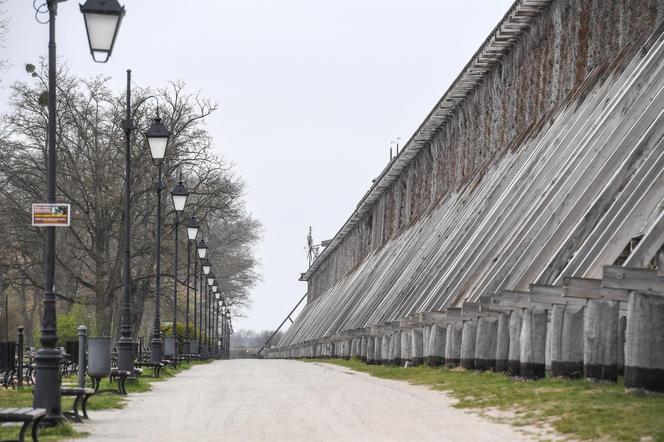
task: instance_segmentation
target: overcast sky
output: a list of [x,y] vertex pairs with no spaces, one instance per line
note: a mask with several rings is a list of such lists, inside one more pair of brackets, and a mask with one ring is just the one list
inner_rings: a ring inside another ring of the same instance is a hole
[[[408,139],[511,5],[512,0],[278,0],[179,0],[120,0],[127,10],[112,57],[106,65],[93,63],[89,54],[83,21],[76,0],[59,5],[57,37],[58,55],[78,76],[110,75],[117,90],[123,90],[125,70],[131,67],[135,84],[142,86],[164,86],[169,80],[184,79],[191,89],[221,103],[221,109],[207,120],[216,151],[235,164],[235,170],[248,184],[247,207],[264,225],[264,239],[257,249],[264,281],[254,290],[252,309],[234,323],[235,328],[274,329],[306,291],[306,283],[298,282],[299,274],[307,269],[306,234],[311,224],[316,242],[333,237],[388,161],[391,140]],[[13,64],[0,83],[0,113],[7,110],[8,87],[14,80],[26,78],[23,66],[47,54],[48,26],[36,23],[31,0],[8,0],[5,5],[11,19],[10,31],[1,56]]]

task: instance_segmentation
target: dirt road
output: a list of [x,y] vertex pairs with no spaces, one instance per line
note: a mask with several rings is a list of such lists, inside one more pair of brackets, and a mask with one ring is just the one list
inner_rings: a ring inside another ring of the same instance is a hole
[[132,396],[128,406],[122,410],[91,412],[92,420],[79,428],[92,434],[86,441],[160,441],[445,441],[516,441],[529,439],[509,426],[496,423],[450,406],[452,401],[444,394],[401,382],[380,379],[332,365],[276,360],[232,360],[198,366],[167,381],[156,384],[151,392]]

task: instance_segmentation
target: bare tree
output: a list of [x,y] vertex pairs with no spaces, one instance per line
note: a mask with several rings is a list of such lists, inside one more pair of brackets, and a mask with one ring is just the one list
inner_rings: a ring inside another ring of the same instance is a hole
[[[124,116],[124,94],[110,91],[107,78],[79,79],[62,69],[58,75],[58,121],[57,125],[58,173],[57,200],[72,204],[72,227],[58,230],[56,286],[64,311],[73,303],[86,305],[94,316],[94,332],[107,335],[117,332],[121,283],[124,168],[124,136],[119,124]],[[161,89],[139,91],[133,102],[145,104],[133,111],[139,127],[148,128],[152,116],[158,113],[172,132],[168,153],[163,163],[166,193],[181,178],[192,193],[186,211],[200,217],[207,235],[213,237],[211,255],[219,260],[219,274],[229,279],[220,286],[238,314],[249,302],[249,291],[258,279],[253,247],[260,236],[260,224],[245,212],[244,185],[225,160],[213,154],[204,120],[219,107],[209,100],[188,92],[184,82],[176,81]],[[45,201],[47,108],[44,93],[47,83],[44,63],[37,67],[27,65],[30,80],[14,84],[10,113],[0,134],[0,199],[6,209],[1,213],[2,237],[8,239],[11,246],[4,263],[8,283],[14,287],[42,289],[44,231],[30,226],[30,203]],[[133,330],[140,330],[147,301],[154,296],[156,171],[140,131],[132,141],[132,276],[131,281]],[[172,293],[173,223],[175,215],[168,198],[164,198],[162,261],[163,274],[162,295],[168,299]],[[158,110],[154,101],[146,98],[152,95],[158,97]],[[186,263],[184,245],[179,263]],[[178,273],[181,280],[185,269]]]

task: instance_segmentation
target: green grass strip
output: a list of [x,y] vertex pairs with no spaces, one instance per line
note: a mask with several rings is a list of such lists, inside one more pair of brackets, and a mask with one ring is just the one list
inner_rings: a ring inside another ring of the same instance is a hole
[[583,379],[573,380],[550,378],[533,381],[525,381],[492,372],[483,372],[459,369],[433,368],[426,366],[407,368],[368,365],[357,359],[348,361],[342,360],[325,359],[307,361],[328,363],[342,366],[380,378],[405,381],[412,384],[429,386],[435,390],[445,391],[458,401],[454,407],[478,410],[496,409],[506,412],[499,415],[514,416],[508,420],[514,425],[549,425],[557,432],[570,438],[584,440],[647,441],[664,442],[664,395],[660,394],[626,391],[622,379],[617,384],[591,383]]

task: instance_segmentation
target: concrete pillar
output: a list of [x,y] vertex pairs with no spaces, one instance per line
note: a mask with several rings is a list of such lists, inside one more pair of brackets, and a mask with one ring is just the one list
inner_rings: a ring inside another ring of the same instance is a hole
[[523,311],[520,341],[520,376],[527,379],[535,379],[545,377],[545,361],[547,326],[547,311],[530,308]]
[[551,375],[563,377],[579,377],[583,375],[584,342],[583,337],[585,308],[582,306],[567,306],[557,305],[552,309],[550,329],[550,343]]
[[475,349],[477,325],[475,321],[466,321],[463,325],[461,339],[460,362],[461,366],[466,369],[473,369],[474,367]]
[[407,362],[412,364],[412,346],[411,329],[406,329],[401,331],[401,366]]
[[443,365],[445,362],[445,352],[447,332],[446,326],[442,324],[433,324],[430,329],[429,347],[428,354],[426,356],[428,365],[435,366]]
[[477,325],[474,362],[474,368],[478,370],[492,370],[495,368],[496,360],[495,361],[497,346],[497,336],[498,318],[479,318]]
[[391,365],[391,334],[384,334],[381,338],[381,351],[380,349],[381,357],[381,365]]
[[629,302],[625,346],[625,386],[629,388],[638,388],[660,392],[664,392],[664,295],[658,294],[648,294],[632,292],[629,297]]
[[510,320],[510,315],[507,313],[501,313],[498,315],[497,326],[496,339],[495,372],[507,372],[508,370],[510,335],[510,330],[509,326]]
[[618,344],[619,310],[618,302],[614,301],[592,299],[588,302],[587,307],[584,328],[584,377],[593,380],[617,381],[618,375]]
[[521,353],[520,341],[522,322],[522,310],[515,310],[510,313],[509,326],[509,341],[508,364],[507,373],[512,376],[516,376],[520,374],[520,351]]
[[424,361],[424,327],[418,327],[411,330],[411,335],[412,341],[411,345],[412,357],[412,362],[413,366],[422,365]]
[[459,366],[461,354],[461,342],[463,322],[453,322],[448,324],[447,329],[446,343],[445,360],[446,367],[454,367]]

